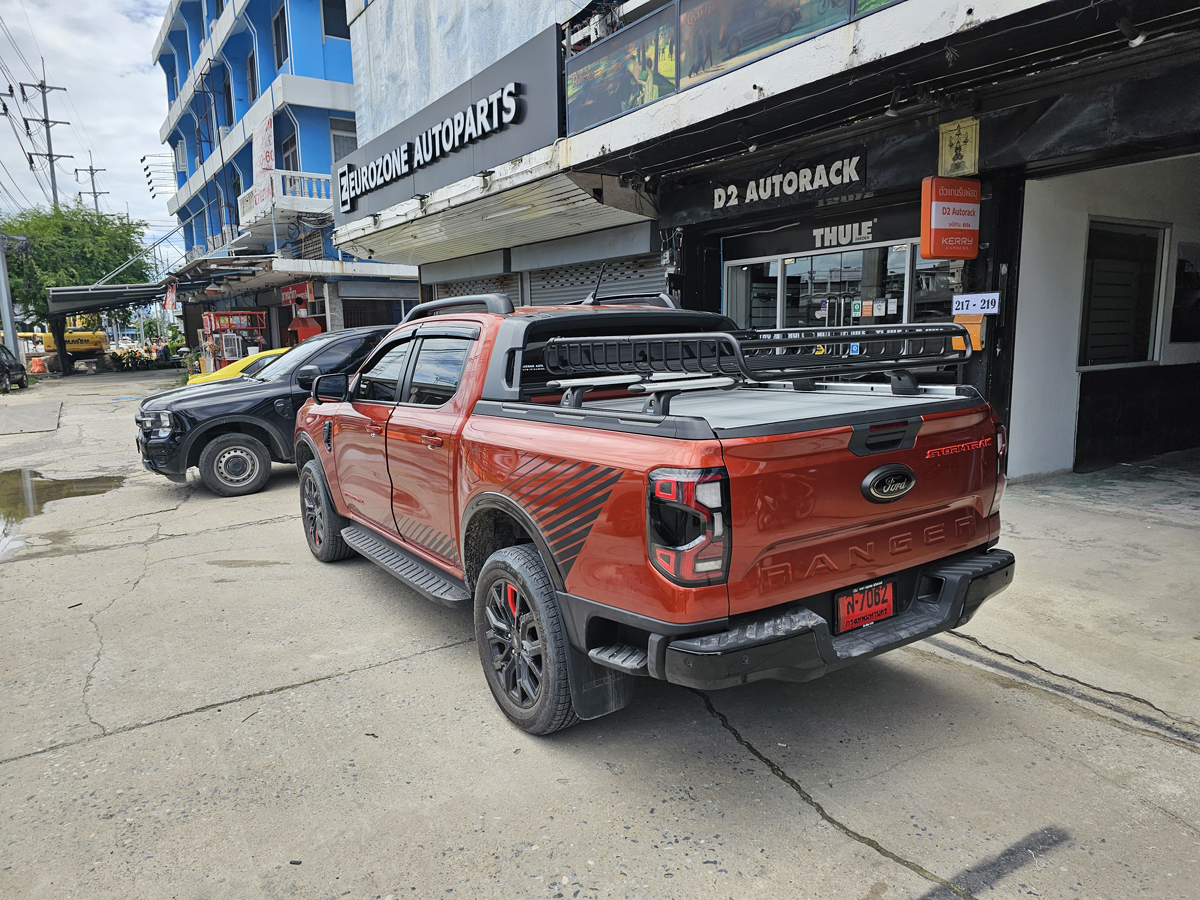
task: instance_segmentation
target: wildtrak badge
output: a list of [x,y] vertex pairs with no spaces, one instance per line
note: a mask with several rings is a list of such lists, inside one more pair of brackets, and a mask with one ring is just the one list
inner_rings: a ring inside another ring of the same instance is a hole
[[749,179],[744,185],[737,183],[713,187],[713,210],[791,196],[796,196],[862,181],[862,174],[859,169],[861,154],[838,159],[812,167],[807,167],[775,173],[755,179]]

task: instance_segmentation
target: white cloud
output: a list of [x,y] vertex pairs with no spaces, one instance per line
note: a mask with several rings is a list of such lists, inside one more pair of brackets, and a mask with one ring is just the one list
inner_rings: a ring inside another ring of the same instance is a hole
[[[151,231],[160,234],[170,229],[164,196],[151,199],[139,159],[145,154],[165,152],[157,132],[167,113],[165,77],[150,57],[167,4],[165,0],[0,0],[0,15],[13,40],[0,30],[0,58],[14,79],[27,82],[39,81],[44,56],[48,84],[66,87],[67,95],[57,91],[49,94],[49,119],[70,120],[71,126],[53,125],[54,151],[75,157],[58,161],[59,201],[73,200],[82,186],[75,181],[74,168],[87,168],[89,148],[93,152],[94,166],[108,170],[97,175],[97,189],[110,192],[100,198],[101,211],[128,214],[151,222]],[[31,204],[49,205],[23,154],[31,146],[17,117],[20,139],[0,120],[0,159],[8,171],[0,170],[0,182],[21,201],[17,188]],[[21,104],[19,88],[16,101],[6,99],[11,114],[42,116],[39,93],[27,90],[37,107]],[[50,189],[44,160],[38,161],[46,191]],[[12,209],[12,200],[0,191],[0,207]],[[31,123],[38,146],[43,144],[39,125]]]

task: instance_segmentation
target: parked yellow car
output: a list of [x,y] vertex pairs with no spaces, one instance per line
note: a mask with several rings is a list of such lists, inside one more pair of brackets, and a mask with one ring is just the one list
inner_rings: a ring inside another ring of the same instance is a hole
[[264,351],[245,357],[212,373],[193,375],[189,377],[187,384],[191,385],[212,382],[244,375],[252,375],[260,370],[275,357],[284,353],[291,348],[281,348]]

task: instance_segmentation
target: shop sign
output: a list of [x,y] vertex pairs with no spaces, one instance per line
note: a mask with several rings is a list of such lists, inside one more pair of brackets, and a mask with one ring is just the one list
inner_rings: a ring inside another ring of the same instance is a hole
[[312,294],[312,282],[302,282],[281,287],[281,299],[283,305],[293,305],[297,307],[296,315],[304,315]]
[[860,154],[826,161],[813,167],[802,167],[725,185],[714,185],[712,209],[716,210],[758,203],[766,201],[827,190],[832,187],[846,187],[862,180],[861,162],[863,158]]
[[340,226],[475,175],[486,176],[495,168],[535,150],[553,145],[563,132],[562,111],[561,32],[554,25],[399,124],[335,162],[335,223]]
[[520,111],[519,96],[521,85],[511,82],[453,114],[417,135],[412,142],[405,141],[362,166],[342,165],[338,171],[340,210],[345,213],[352,209],[356,198],[386,185],[434,162],[469,143],[484,139],[517,121]]
[[260,211],[269,207],[272,201],[272,184],[270,176],[275,167],[275,148],[273,124],[273,116],[267,116],[254,131],[252,141],[253,181],[252,190],[253,207],[245,217],[249,220],[255,218]]
[[920,252],[923,259],[973,259],[978,256],[981,186],[979,180],[932,176],[924,179],[922,185],[921,228]]

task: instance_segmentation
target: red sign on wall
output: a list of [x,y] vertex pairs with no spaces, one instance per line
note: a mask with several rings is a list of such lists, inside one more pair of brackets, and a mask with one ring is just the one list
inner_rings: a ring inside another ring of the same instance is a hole
[[304,282],[281,287],[281,297],[283,305],[297,305],[297,315],[304,315],[312,294],[311,289],[311,282]]
[[933,176],[925,178],[922,184],[922,206],[920,254],[923,259],[973,259],[978,257],[981,186],[979,180]]

